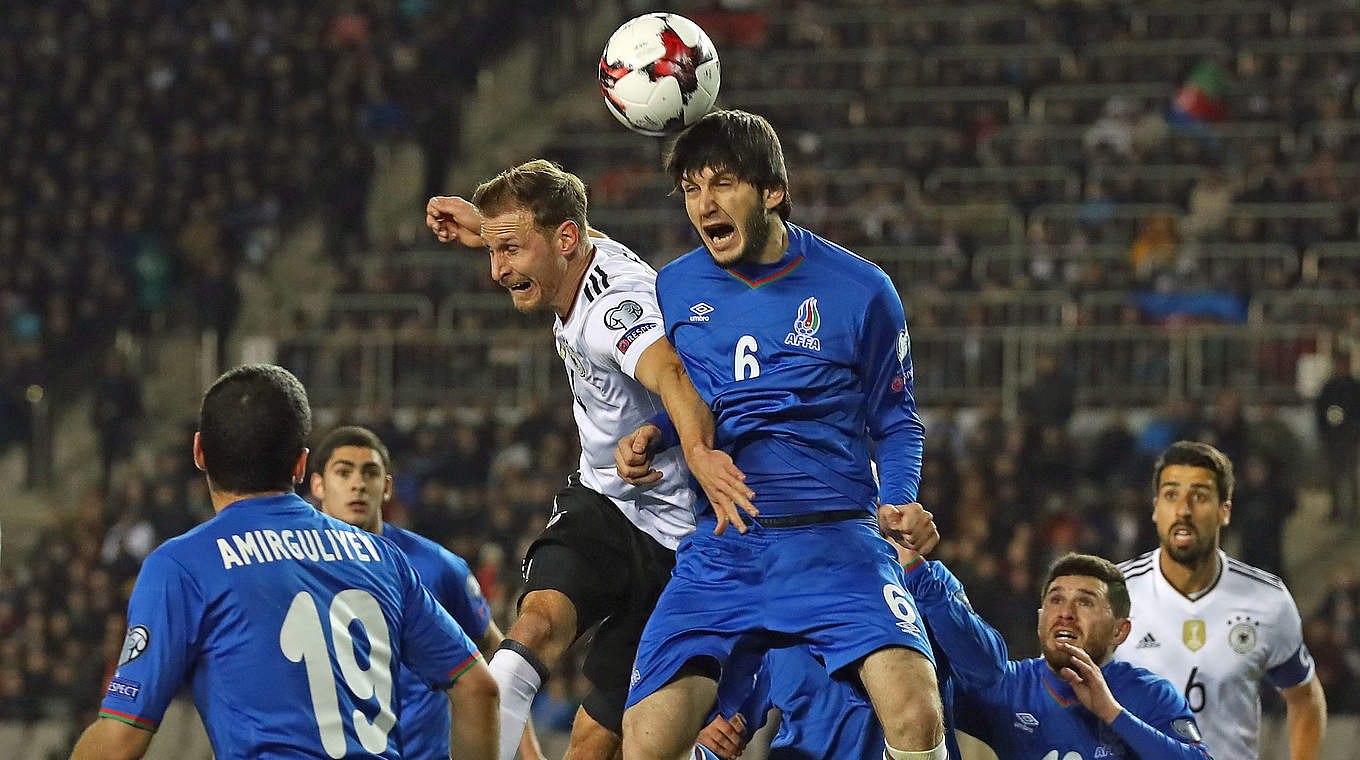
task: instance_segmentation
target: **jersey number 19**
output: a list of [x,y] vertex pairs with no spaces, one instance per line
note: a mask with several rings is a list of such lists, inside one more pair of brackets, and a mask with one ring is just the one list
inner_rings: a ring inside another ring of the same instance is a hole
[[[378,700],[379,713],[370,721],[356,708],[352,715],[354,729],[365,751],[376,754],[386,750],[388,735],[396,723],[392,702],[391,648],[389,631],[378,601],[369,592],[359,589],[347,589],[336,594],[329,606],[328,622],[336,660],[348,689],[358,698]],[[322,626],[317,603],[310,593],[301,590],[294,597],[281,627],[279,641],[283,653],[290,661],[304,664],[314,714],[323,748],[331,758],[343,758],[347,753],[345,734],[326,634]],[[359,666],[354,638],[349,625],[358,620],[369,642],[369,667]]]

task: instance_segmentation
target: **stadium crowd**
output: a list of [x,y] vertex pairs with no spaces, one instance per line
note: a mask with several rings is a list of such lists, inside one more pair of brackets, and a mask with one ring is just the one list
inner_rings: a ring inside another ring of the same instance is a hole
[[[957,324],[948,293],[1061,291],[1075,298],[1112,289],[1211,290],[1247,299],[1260,290],[1360,288],[1360,258],[1326,255],[1326,242],[1356,242],[1360,141],[1355,100],[1360,52],[1340,44],[1288,45],[1301,40],[1345,40],[1360,31],[1360,13],[1314,13],[1281,28],[1267,12],[1140,22],[1124,3],[1042,3],[980,23],[902,18],[890,25],[838,23],[817,3],[788,1],[762,11],[696,2],[692,12],[724,52],[724,103],[766,112],[788,137],[798,220],[852,247],[905,249],[944,263],[923,279],[894,273],[915,324]],[[93,376],[81,363],[120,329],[149,334],[180,315],[229,334],[235,318],[233,272],[266,259],[318,186],[344,190],[323,210],[347,294],[423,294],[437,305],[451,289],[503,298],[485,278],[449,280],[445,266],[391,268],[369,256],[363,220],[374,145],[404,134],[425,144],[427,194],[439,191],[456,134],[449,116],[480,54],[516,27],[486,4],[367,0],[331,6],[299,2],[35,2],[17,2],[0,66],[0,445],[26,437],[27,387]],[[1150,462],[1167,443],[1184,437],[1211,441],[1240,467],[1232,528],[1247,563],[1283,574],[1281,535],[1316,441],[1300,441],[1268,404],[1247,412],[1239,396],[1169,401],[1138,429],[1115,407],[1096,436],[1075,441],[1072,425],[1078,382],[1053,355],[1011,421],[992,402],[976,410],[930,407],[922,497],[948,537],[939,554],[963,579],[980,614],[1000,627],[1014,653],[1035,652],[1032,608],[1043,567],[1069,549],[1123,560],[1155,545],[1148,516]],[[107,485],[86,494],[72,519],[52,520],[30,557],[0,571],[0,720],[89,715],[119,654],[127,596],[141,559],[160,542],[212,515],[204,483],[186,456],[187,430],[174,439],[141,442],[154,456],[119,463],[132,448],[116,435],[105,445]],[[362,407],[337,416],[375,429],[392,450],[397,487],[393,518],[468,558],[504,627],[518,589],[518,563],[577,456],[568,402],[554,394],[506,419],[495,409]],[[627,220],[673,202],[655,185],[656,151],[632,135],[601,139],[602,118],[560,136],[548,153],[591,182],[593,219],[618,221],[628,243],[656,240],[663,259],[691,245],[675,208],[630,230]],[[1360,712],[1360,573],[1338,569],[1321,607],[1305,612],[1305,633],[1333,712]],[[433,328],[433,317],[331,316],[301,329]],[[549,725],[570,720],[579,686],[558,677],[542,700]],[[137,418],[140,390],[101,388],[117,421]],[[889,88],[952,88],[930,104],[868,96]],[[802,102],[781,103],[779,90],[829,92],[814,121]],[[940,217],[939,205],[990,202],[989,219]],[[1344,306],[1308,317],[1355,330],[1360,314]],[[1122,308],[1106,319],[1120,323],[1160,321],[1158,313]],[[479,48],[450,44],[450,28],[471,26]],[[1245,253],[1263,243],[1287,249],[1283,260]],[[1225,266],[1210,266],[1220,245],[1241,245]],[[425,76],[455,83],[431,100]],[[1180,40],[1176,55],[1147,43]],[[949,59],[949,46],[972,50],[973,57]],[[480,327],[474,310],[456,324]],[[522,4],[520,25],[540,4]],[[978,325],[1005,318],[978,311]]]
[[[324,216],[328,249],[339,255],[368,245],[364,211],[376,149],[398,138],[418,140],[424,147],[426,188],[438,189],[458,143],[458,106],[486,50],[551,10],[548,3],[516,3],[513,10],[492,10],[484,4],[356,0],[333,6],[302,2],[169,0],[6,2],[0,60],[0,282],[0,447],[28,436],[29,386],[67,389],[88,382],[102,362],[92,361],[119,331],[155,335],[167,324],[194,323],[227,339],[240,307],[234,272],[261,264],[276,249],[291,222],[316,211]],[[313,200],[323,188],[328,202],[319,209]]]

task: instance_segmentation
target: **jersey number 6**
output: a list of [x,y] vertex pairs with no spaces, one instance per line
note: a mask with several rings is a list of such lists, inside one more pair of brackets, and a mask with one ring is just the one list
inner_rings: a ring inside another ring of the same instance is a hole
[[[378,700],[379,711],[371,722],[356,708],[352,716],[355,731],[365,751],[376,754],[386,750],[388,735],[397,722],[391,703],[392,692],[391,649],[389,630],[378,601],[368,592],[360,589],[347,589],[336,594],[330,605],[328,621],[336,659],[346,684],[358,698]],[[344,758],[348,752],[334,674],[330,664],[330,652],[314,598],[305,590],[294,596],[280,631],[280,647],[290,662],[304,662],[312,705],[323,748],[331,758]],[[369,640],[369,668],[358,665],[355,642],[349,626],[355,621],[359,622]]]
[[758,347],[756,339],[750,335],[743,335],[737,342],[735,349],[734,364],[734,379],[738,381],[758,377],[760,373],[760,365],[754,354]]

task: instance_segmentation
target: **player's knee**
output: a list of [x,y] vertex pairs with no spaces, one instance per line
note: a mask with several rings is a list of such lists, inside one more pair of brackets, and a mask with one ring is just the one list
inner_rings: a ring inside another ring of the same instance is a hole
[[930,749],[937,745],[943,736],[942,703],[933,682],[929,688],[912,689],[905,692],[900,702],[880,717],[888,744],[895,747],[913,751]]
[[553,660],[572,643],[576,634],[576,610],[567,597],[559,592],[549,590],[533,591],[525,597],[520,607],[520,614],[508,635],[542,656],[545,661]]

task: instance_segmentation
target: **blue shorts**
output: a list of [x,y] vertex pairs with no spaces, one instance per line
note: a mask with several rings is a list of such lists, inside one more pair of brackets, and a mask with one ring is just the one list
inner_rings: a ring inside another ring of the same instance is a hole
[[673,573],[642,633],[626,704],[629,708],[667,683],[691,659],[709,657],[720,667],[719,704],[739,703],[749,687],[767,649],[806,643],[832,674],[877,650],[893,646],[907,647],[934,658],[914,602],[904,588],[903,573],[891,544],[880,536],[875,521],[867,518],[789,528],[764,528],[755,524],[744,536],[731,527],[721,536],[713,536],[714,519],[701,520],[695,533],[681,543]]

